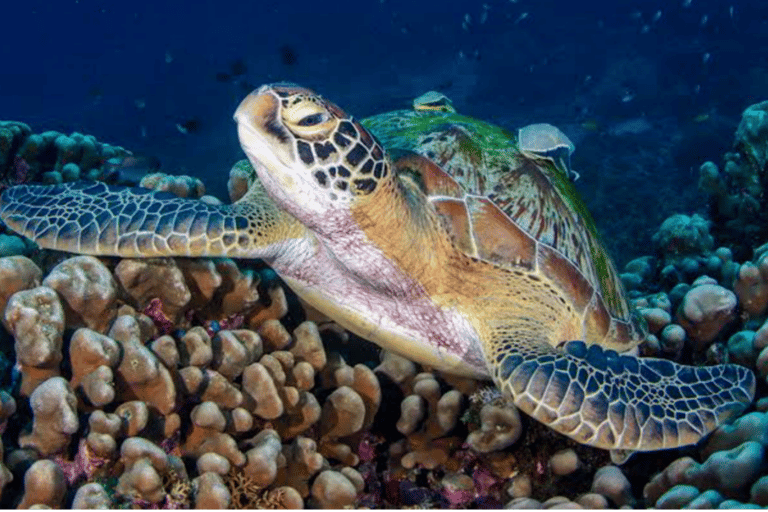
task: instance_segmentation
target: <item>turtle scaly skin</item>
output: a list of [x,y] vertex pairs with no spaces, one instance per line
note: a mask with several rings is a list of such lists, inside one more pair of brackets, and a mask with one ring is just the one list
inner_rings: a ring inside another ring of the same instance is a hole
[[[260,179],[251,191],[232,206],[212,206],[155,193],[97,185],[19,186],[3,192],[0,216],[11,228],[47,247],[79,253],[140,257],[159,256],[229,256],[265,259],[305,301],[353,332],[432,368],[493,380],[524,412],[577,441],[606,449],[651,450],[692,444],[752,401],[755,383],[753,372],[739,366],[687,367],[668,361],[623,355],[643,338],[644,328],[629,308],[615,270],[597,235],[594,224],[567,176],[550,161],[526,156],[506,131],[450,112],[424,111],[394,114],[367,121],[377,138],[338,107],[309,90],[290,85],[265,86],[244,99],[235,115],[241,143]],[[392,162],[386,149],[400,157]]]

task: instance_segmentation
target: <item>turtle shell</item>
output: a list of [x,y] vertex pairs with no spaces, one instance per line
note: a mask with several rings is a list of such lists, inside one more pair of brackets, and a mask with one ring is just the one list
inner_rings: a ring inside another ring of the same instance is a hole
[[[431,171],[420,170],[419,184],[434,206],[445,196],[463,199],[465,211],[485,207],[482,219],[497,219],[481,223],[471,223],[473,239],[482,243],[498,237],[500,232],[509,232],[509,222],[524,232],[506,251],[486,252],[479,256],[495,265],[514,267],[525,266],[532,271],[541,273],[564,289],[575,303],[586,304],[592,302],[595,290],[601,297],[605,313],[626,327],[625,333],[614,333],[619,346],[636,342],[642,327],[628,304],[617,272],[600,239],[593,219],[575,188],[567,172],[549,159],[533,158],[520,150],[517,136],[499,127],[455,113],[403,110],[379,115],[363,120],[362,124],[376,135],[395,160],[410,152],[424,156],[436,165]],[[441,215],[451,217],[451,208],[436,208]],[[523,256],[522,244],[533,248],[530,257]],[[598,324],[610,320],[599,314]],[[457,218],[449,218],[447,224],[457,223]],[[453,189],[457,184],[460,189],[457,196]],[[470,254],[471,249],[457,244]],[[496,214],[487,214],[491,208]]]

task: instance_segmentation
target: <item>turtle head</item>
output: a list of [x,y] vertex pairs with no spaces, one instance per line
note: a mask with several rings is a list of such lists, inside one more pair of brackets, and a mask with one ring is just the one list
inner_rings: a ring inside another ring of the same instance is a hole
[[368,131],[337,106],[310,90],[289,84],[263,85],[243,100],[234,114],[241,145],[270,195],[285,209],[305,223],[330,210],[348,208],[356,199],[373,193],[391,173],[390,166],[382,146]]

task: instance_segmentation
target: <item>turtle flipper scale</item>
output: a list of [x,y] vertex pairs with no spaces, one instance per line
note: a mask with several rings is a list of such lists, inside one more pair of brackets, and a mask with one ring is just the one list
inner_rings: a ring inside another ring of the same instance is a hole
[[147,189],[112,186],[97,182],[75,182],[56,185],[22,185],[6,189],[0,198],[0,217],[7,226],[46,248],[84,254],[130,257],[189,256],[267,257],[274,249],[274,245],[286,239],[294,231],[290,221],[268,200],[256,197],[230,205],[211,205],[198,200],[179,198],[169,193],[151,191]]
[[547,344],[515,344],[499,359],[495,379],[501,389],[510,392],[516,405],[523,411],[557,431],[579,442],[605,449],[647,451],[677,447],[695,443],[723,422],[744,410],[752,401],[755,389],[755,376],[749,369],[736,365],[722,365],[706,367],[683,366],[667,360],[629,356],[578,341],[565,343],[562,351]]

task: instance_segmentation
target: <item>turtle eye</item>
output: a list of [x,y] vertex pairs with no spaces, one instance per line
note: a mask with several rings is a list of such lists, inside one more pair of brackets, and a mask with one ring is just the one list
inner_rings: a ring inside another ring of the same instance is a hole
[[311,140],[319,140],[328,135],[336,125],[338,121],[324,106],[315,101],[303,100],[305,101],[297,101],[285,107],[282,116],[286,127],[297,136]]
[[306,116],[300,119],[296,124],[303,127],[313,126],[327,121],[329,117],[327,113],[314,113]]

